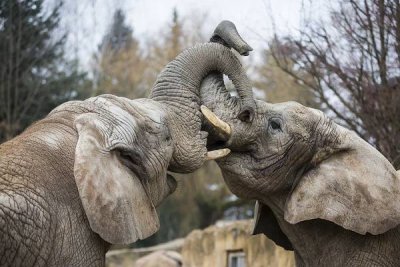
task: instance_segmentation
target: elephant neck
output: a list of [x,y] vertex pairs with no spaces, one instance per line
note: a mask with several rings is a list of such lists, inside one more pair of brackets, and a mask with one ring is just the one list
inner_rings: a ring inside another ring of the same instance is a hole
[[[393,249],[393,244],[397,244],[400,234],[400,228],[399,226],[383,234],[375,236],[369,234],[365,235],[361,235],[343,228],[329,221],[317,219],[300,222],[296,224],[290,224],[284,218],[284,211],[286,200],[289,195],[290,191],[262,198],[261,202],[270,207],[273,212],[282,231],[288,238],[292,244],[294,249],[296,264],[298,266],[369,266],[372,259],[378,266],[400,266],[400,259],[397,255],[396,249]],[[374,255],[379,255],[379,257],[373,259],[368,257]],[[396,259],[394,265],[392,259]]]

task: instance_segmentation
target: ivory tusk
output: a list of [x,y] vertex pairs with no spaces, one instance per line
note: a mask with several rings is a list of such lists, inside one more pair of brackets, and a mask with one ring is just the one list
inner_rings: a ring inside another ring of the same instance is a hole
[[225,135],[225,136],[230,137],[231,133],[231,127],[225,122],[220,119],[209,109],[205,106],[203,104],[200,108],[202,113],[205,117],[214,127]]
[[212,151],[208,151],[207,153],[206,160],[213,160],[227,156],[231,151],[227,148],[223,148],[225,149],[221,149]]

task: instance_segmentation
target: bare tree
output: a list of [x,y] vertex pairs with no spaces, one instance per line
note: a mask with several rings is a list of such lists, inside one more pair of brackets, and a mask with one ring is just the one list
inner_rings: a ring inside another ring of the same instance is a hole
[[[299,33],[299,37],[276,37],[272,45],[272,55],[282,69],[303,83],[316,94],[323,105],[334,114],[338,121],[356,132],[366,140],[374,145],[398,168],[400,167],[400,0],[343,0],[330,10],[330,18],[326,21],[320,21],[313,24],[308,23]],[[304,72],[309,75],[297,75]],[[297,67],[291,66],[293,61]]]
[[[255,68],[256,77],[253,78],[255,87],[261,90],[265,93],[265,100],[272,102],[296,101],[304,105],[319,109],[319,104],[315,96],[314,92],[310,90],[305,84],[294,78],[286,72],[279,68],[269,49],[262,50],[262,63]],[[287,59],[285,67],[292,72],[306,80],[306,73],[296,70],[295,65]]]

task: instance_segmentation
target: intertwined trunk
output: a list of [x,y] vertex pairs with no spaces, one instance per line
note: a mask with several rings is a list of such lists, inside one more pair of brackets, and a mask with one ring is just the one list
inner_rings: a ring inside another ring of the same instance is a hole
[[241,111],[254,111],[255,107],[251,89],[251,84],[244,71],[239,60],[230,49],[220,44],[214,43],[207,43],[198,45],[183,52],[173,61],[168,64],[158,77],[150,96],[152,99],[164,104],[171,120],[169,120],[172,137],[175,143],[175,148],[171,164],[169,169],[179,172],[191,172],[202,165],[206,151],[205,145],[206,139],[206,133],[201,133],[200,93],[199,93],[202,80],[211,72],[215,71],[226,74],[230,78],[237,89],[240,100],[239,106]]

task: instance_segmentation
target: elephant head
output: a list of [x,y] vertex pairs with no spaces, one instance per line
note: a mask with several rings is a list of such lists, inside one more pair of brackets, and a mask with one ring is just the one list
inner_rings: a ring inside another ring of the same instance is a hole
[[174,143],[174,150],[169,169],[176,172],[190,172],[200,167],[203,163],[207,153],[206,148],[207,132],[201,131],[202,119],[200,108],[200,85],[204,78],[211,72],[215,71],[226,74],[232,81],[236,88],[239,96],[238,107],[238,116],[244,123],[248,123],[253,117],[255,106],[252,94],[251,85],[237,57],[229,48],[233,47],[242,54],[246,54],[251,48],[242,39],[237,32],[235,25],[228,21],[223,21],[217,27],[213,36],[215,42],[197,45],[184,51],[174,60],[168,64],[158,77],[152,90],[150,98],[162,104],[168,113],[171,133]]
[[[400,224],[400,175],[383,155],[353,132],[335,123],[320,111],[303,106],[295,102],[272,104],[257,100],[254,119],[251,124],[245,124],[238,120],[237,116],[240,111],[237,98],[231,96],[225,88],[221,74],[215,73],[207,77],[203,82],[201,92],[204,114],[208,118],[203,127],[210,132],[208,143],[209,148],[229,147],[232,151],[227,157],[217,160],[227,184],[233,193],[242,198],[258,200],[254,229],[255,233],[265,233],[278,244],[288,249],[292,249],[292,245],[279,226],[277,216],[291,224],[313,219],[322,219],[335,223],[343,228],[363,235],[367,233],[380,234]],[[223,120],[225,131],[217,131],[209,126],[219,119]],[[210,115],[209,109],[215,114]]]
[[[74,125],[78,133],[78,140],[75,151],[74,175],[82,202],[92,230],[99,234],[102,238],[111,243],[130,243],[147,237],[158,230],[159,224],[155,207],[177,187],[173,178],[167,174],[167,170],[184,173],[196,170],[207,160],[224,156],[230,151],[226,149],[208,152],[206,147],[207,133],[201,130],[202,120],[200,109],[200,85],[205,76],[213,71],[224,73],[230,77],[237,88],[240,98],[238,106],[241,121],[247,124],[253,115],[255,108],[249,81],[238,59],[230,49],[230,44],[245,54],[249,48],[243,45],[234,25],[229,22],[223,22],[217,28],[214,37],[223,36],[229,43],[209,43],[197,45],[183,52],[167,65],[157,78],[149,99],[130,100],[109,95],[93,98],[86,101],[89,111],[75,118]],[[73,103],[56,108],[50,115],[59,114]]]

